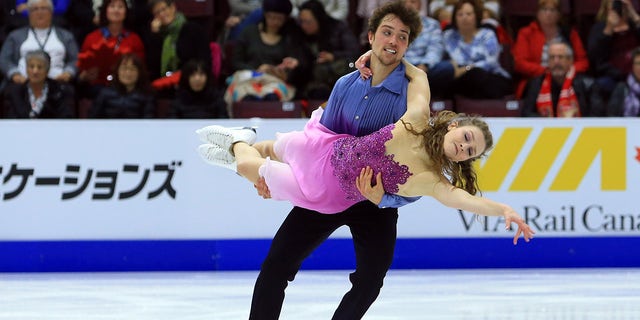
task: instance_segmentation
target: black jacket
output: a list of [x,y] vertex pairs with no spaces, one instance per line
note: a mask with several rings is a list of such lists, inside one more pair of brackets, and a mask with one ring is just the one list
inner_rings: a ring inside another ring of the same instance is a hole
[[112,87],[105,87],[100,92],[96,98],[89,114],[89,118],[105,118],[109,119],[120,118],[153,118],[155,114],[154,99],[151,94],[147,94],[137,91],[130,93],[122,94]]
[[[74,107],[74,100],[73,91],[66,85],[51,79],[46,79],[48,90],[46,101],[40,113],[36,118],[72,118],[75,116]],[[10,82],[5,89],[5,118],[30,118],[31,106],[28,90],[28,81],[24,84],[20,85]]]
[[[603,105],[602,99],[598,94],[593,78],[578,73],[574,78],[573,82],[573,86],[580,108],[581,117],[592,117],[603,116],[605,111]],[[542,116],[537,111],[536,102],[545,74],[536,78],[530,80],[527,84],[523,97],[523,103],[522,116],[527,117],[538,117]],[[559,91],[555,94],[552,88],[553,104],[554,111],[556,110]]]
[[186,89],[180,89],[172,103],[172,107],[169,112],[168,118],[194,119],[203,118],[228,118],[226,110],[226,105],[222,97],[222,93],[212,89],[208,89],[201,92],[196,92]]

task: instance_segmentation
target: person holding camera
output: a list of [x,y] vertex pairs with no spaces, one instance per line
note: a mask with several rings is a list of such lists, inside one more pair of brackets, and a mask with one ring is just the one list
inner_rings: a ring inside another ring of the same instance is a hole
[[630,52],[640,44],[640,16],[630,0],[603,0],[597,15],[597,21],[589,32],[587,51],[591,67],[596,78],[596,82],[603,99],[608,100],[617,82],[622,81],[631,70],[632,62]]

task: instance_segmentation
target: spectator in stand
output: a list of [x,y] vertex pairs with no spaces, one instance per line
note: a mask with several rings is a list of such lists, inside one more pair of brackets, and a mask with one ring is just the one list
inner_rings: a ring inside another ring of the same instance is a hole
[[494,31],[486,28],[481,28],[482,8],[473,0],[461,0],[455,4],[453,11],[453,22],[450,28],[443,32],[445,51],[453,70],[453,80],[446,96],[458,94],[471,98],[482,99],[497,99],[513,93],[513,89],[510,74],[502,68],[499,62],[501,48]]
[[563,41],[571,46],[574,57],[574,66],[575,72],[580,73],[587,72],[589,67],[589,63],[586,52],[579,35],[576,29],[561,23],[560,0],[540,0],[538,3],[538,8],[535,20],[528,25],[519,30],[517,36],[512,52],[514,59],[514,68],[516,73],[521,77],[516,86],[516,97],[521,98],[525,87],[528,81],[547,72],[548,62],[548,50],[550,41],[555,40]]
[[199,24],[188,20],[183,13],[178,11],[174,0],[149,0],[149,7],[154,17],[150,25],[151,33],[149,39],[149,43],[145,46],[146,56],[153,88],[158,91],[159,98],[174,98],[175,92],[180,76],[179,70],[185,62],[193,59],[206,61],[211,69],[212,58],[207,34]]
[[22,118],[26,119],[47,118],[74,118],[74,98],[72,93],[67,84],[60,83],[47,77],[50,66],[50,58],[48,54],[41,50],[27,52],[25,56],[27,75],[27,81],[21,84],[15,83],[9,84],[5,92],[5,118]]
[[640,45],[640,16],[635,10],[630,0],[603,0],[596,18],[597,22],[592,27],[589,34],[587,52],[592,70],[595,74],[596,80],[600,93],[605,100],[609,98],[617,82],[622,81],[631,71],[632,61],[630,55],[631,51]]
[[242,30],[248,25],[258,23],[262,16],[262,0],[234,0],[229,2],[230,10],[230,14],[225,23],[225,33],[221,42],[236,40]]
[[447,26],[451,24],[452,20],[452,15],[454,4],[459,0],[434,0],[430,1],[429,8],[430,15],[440,23],[441,29],[445,29]]
[[304,35],[304,42],[311,55],[308,60],[312,61],[312,72],[310,81],[306,88],[305,92],[302,96],[306,98],[318,100],[327,100],[336,81],[342,76],[352,71],[349,66],[349,62],[355,62],[359,54],[359,48],[356,37],[345,22],[333,18],[327,14],[322,3],[316,0],[307,0],[299,9],[299,23]]
[[493,0],[483,0],[483,18],[481,22],[481,26],[488,28],[493,29],[496,34],[499,43],[503,45],[511,46],[513,44],[513,40],[507,31],[501,23],[501,7],[499,1]]
[[215,89],[212,83],[212,75],[205,62],[194,60],[190,60],[183,66],[178,90],[175,98],[169,111],[169,118],[193,119],[202,118],[228,118],[224,101],[222,98],[222,93]]
[[[273,76],[283,82],[295,86],[296,93],[300,93],[300,89],[309,81],[309,62],[306,58],[304,46],[300,45],[302,41],[302,33],[297,24],[290,16],[292,5],[288,0],[263,0],[263,17],[261,23],[247,26],[239,36],[232,59],[233,70],[237,72],[247,70],[255,71],[259,74],[267,74]],[[287,93],[280,94],[264,92],[263,97],[252,94],[245,95],[243,99],[260,100],[283,100],[285,96],[293,96],[287,88]]]
[[[92,0],[92,9],[94,13],[93,19],[92,20],[95,25],[100,26],[102,25],[101,14],[101,9],[105,1],[101,0]],[[132,5],[131,0],[126,0],[126,6],[131,9]]]
[[51,59],[48,77],[60,82],[69,83],[76,76],[77,67],[78,48],[73,35],[68,30],[52,25],[53,11],[53,5],[51,0],[29,0],[27,3],[29,15],[29,25],[12,31],[2,45],[0,52],[0,69],[7,79],[17,84],[25,83],[27,79],[25,53],[32,51],[43,50],[49,55]]
[[632,70],[627,76],[626,81],[619,82],[615,88],[608,102],[607,112],[607,116],[620,117],[640,117],[640,47],[637,47],[632,51],[631,56],[633,64],[632,66]]
[[84,91],[87,98],[93,99],[102,88],[107,85],[113,77],[114,67],[122,54],[132,53],[138,55],[143,62],[145,58],[145,50],[142,41],[138,35],[127,29],[129,13],[129,8],[124,0],[105,0],[100,11],[100,27],[92,32],[86,37],[79,53],[78,64],[79,73],[78,78],[80,85],[88,89]]
[[[346,23],[349,10],[349,0],[316,0],[323,5],[325,12],[331,17],[336,20],[342,21]],[[292,12],[292,16],[295,18],[299,16],[300,11],[300,7],[308,1],[306,0],[292,0],[291,2],[293,6]]]
[[[408,48],[405,54],[407,61],[424,71],[428,74],[430,88],[433,97],[442,97],[447,90],[446,86],[452,81],[451,77],[453,70],[450,63],[443,61],[444,49],[443,37],[440,25],[435,19],[422,14],[420,14],[422,25],[422,30]],[[404,0],[404,5],[421,13],[421,0]]]
[[522,115],[526,117],[579,117],[604,116],[604,105],[597,94],[593,89],[593,79],[583,74],[575,72],[572,49],[564,40],[554,39],[548,44],[548,68],[544,75],[531,79],[526,87],[523,104]]
[[129,53],[121,56],[115,67],[114,79],[109,86],[102,89],[95,100],[89,114],[89,118],[105,118],[109,119],[118,118],[153,118],[155,114],[155,105],[154,97],[149,86],[149,79],[143,61],[135,54]]
[[[66,12],[71,2],[70,0],[58,0],[52,1],[53,7],[53,14],[57,16],[64,15]],[[27,16],[29,9],[27,0],[15,0],[16,7],[16,11],[26,16]]]

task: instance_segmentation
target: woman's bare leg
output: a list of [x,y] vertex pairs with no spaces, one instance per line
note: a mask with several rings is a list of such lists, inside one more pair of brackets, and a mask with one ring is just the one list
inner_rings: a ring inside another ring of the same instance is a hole
[[257,149],[243,142],[240,142],[233,145],[233,149],[237,163],[237,173],[244,177],[250,181],[255,184],[259,178],[259,168],[266,160]]
[[261,141],[256,143],[252,145],[255,149],[257,149],[263,158],[269,157],[273,160],[278,161],[280,161],[279,157],[276,155],[273,148],[275,140],[264,140],[266,141]]

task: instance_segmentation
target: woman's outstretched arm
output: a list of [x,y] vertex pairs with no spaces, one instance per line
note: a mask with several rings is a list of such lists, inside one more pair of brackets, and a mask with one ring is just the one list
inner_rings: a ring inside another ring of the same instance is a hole
[[470,194],[464,190],[451,185],[443,176],[440,182],[433,184],[432,194],[429,194],[444,205],[453,208],[471,212],[482,215],[489,216],[503,216],[505,220],[506,229],[509,230],[512,223],[516,223],[518,228],[512,243],[517,244],[518,237],[522,234],[527,242],[531,239],[535,233],[531,228],[513,208],[505,204],[494,201],[487,198],[475,196]]

